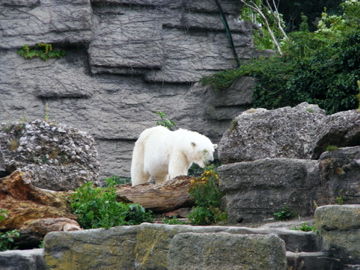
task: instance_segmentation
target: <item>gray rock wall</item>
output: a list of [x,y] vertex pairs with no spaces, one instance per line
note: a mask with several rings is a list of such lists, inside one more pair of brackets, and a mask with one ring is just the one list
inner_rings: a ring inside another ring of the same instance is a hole
[[[89,0],[66,1],[46,0],[8,0],[0,2],[0,123],[23,119],[31,120],[49,115],[51,121],[61,122],[89,132],[95,137],[100,158],[102,176],[117,175],[128,176],[133,143],[142,130],[154,125],[157,118],[154,111],[163,111],[181,127],[198,131],[218,141],[231,119],[249,106],[249,94],[235,96],[230,103],[225,94],[215,94],[212,90],[196,85],[191,87],[199,78],[217,71],[235,67],[235,62],[214,1],[206,0],[189,1]],[[252,45],[251,34],[252,26],[235,20],[240,8],[238,0],[222,0],[222,5],[227,14],[237,52],[241,59],[247,59],[257,54]],[[38,59],[26,60],[16,54],[16,50],[25,44],[33,45],[39,42],[52,43],[65,49],[68,54],[62,59],[43,61]],[[250,78],[233,85],[232,89],[247,90],[254,84]]]

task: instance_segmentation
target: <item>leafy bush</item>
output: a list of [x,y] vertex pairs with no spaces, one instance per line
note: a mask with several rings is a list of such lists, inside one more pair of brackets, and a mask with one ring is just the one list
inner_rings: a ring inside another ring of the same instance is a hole
[[205,225],[223,221],[227,219],[226,213],[220,210],[221,202],[223,195],[219,188],[219,178],[217,173],[212,166],[206,169],[200,177],[196,180],[192,180],[190,191],[189,190],[190,195],[194,200],[196,206],[192,209],[188,217],[191,223],[195,225]]
[[273,214],[274,218],[281,221],[290,219],[296,216],[296,214],[291,210],[287,207],[283,207],[278,211],[274,213]]
[[42,60],[45,61],[51,58],[60,58],[64,56],[65,56],[65,51],[56,49],[53,49],[52,45],[51,44],[43,43],[39,43],[34,46],[31,46],[25,45],[18,50],[17,52],[18,54],[26,59],[32,59],[38,57]]
[[132,225],[144,222],[152,222],[152,217],[151,213],[146,211],[143,207],[137,204],[127,204],[116,201],[116,191],[114,186],[106,187],[107,188],[94,187],[92,183],[88,182],[80,187],[71,195],[70,200],[71,207],[75,215],[77,215],[79,224],[85,229],[92,228],[98,228],[102,227],[107,228],[120,225]]
[[19,237],[20,235],[19,231],[17,230],[9,230],[11,231],[4,232],[0,232],[0,251],[2,251],[16,248],[16,246],[14,244],[15,239]]

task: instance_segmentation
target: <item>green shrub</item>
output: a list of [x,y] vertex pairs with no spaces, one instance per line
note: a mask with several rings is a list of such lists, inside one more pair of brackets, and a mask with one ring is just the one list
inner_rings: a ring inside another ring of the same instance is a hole
[[14,244],[15,239],[19,237],[20,235],[19,231],[17,230],[9,230],[11,231],[4,232],[0,232],[0,251],[8,250],[11,249],[15,249],[16,247]]
[[85,229],[92,228],[101,228],[99,227],[107,228],[120,225],[132,225],[144,222],[152,222],[152,217],[151,213],[146,211],[142,206],[135,204],[127,204],[116,201],[116,191],[114,186],[106,187],[107,188],[94,187],[92,183],[88,182],[77,189],[70,197],[70,202],[73,213],[77,215],[79,224]]
[[298,230],[306,232],[312,231],[316,231],[316,228],[312,225],[307,224],[309,223],[304,223],[300,225],[293,228],[293,230]]
[[335,151],[339,149],[339,147],[334,145],[330,145],[326,146],[325,150],[328,151]]
[[45,61],[51,58],[60,58],[64,56],[65,56],[65,51],[56,49],[53,49],[52,45],[50,44],[43,43],[39,43],[34,46],[31,46],[25,45],[18,50],[17,52],[18,54],[26,59],[32,59],[38,57],[42,60]]
[[223,195],[219,188],[219,178],[217,173],[212,166],[206,169],[200,177],[196,180],[192,180],[191,187],[189,192],[191,197],[195,203],[195,207],[191,211],[188,217],[191,223],[195,225],[206,225],[223,221],[227,220],[227,215],[220,208]]
[[274,213],[273,214],[274,218],[277,220],[281,221],[290,219],[296,216],[296,214],[291,210],[287,207],[283,207],[278,211]]

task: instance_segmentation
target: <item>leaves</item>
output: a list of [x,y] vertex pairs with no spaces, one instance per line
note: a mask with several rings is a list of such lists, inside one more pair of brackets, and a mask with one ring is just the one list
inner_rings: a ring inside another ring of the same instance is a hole
[[18,54],[26,59],[32,59],[37,57],[44,61],[45,61],[51,58],[60,58],[64,56],[65,56],[65,51],[61,50],[53,50],[53,48],[51,44],[41,43],[36,44],[36,45],[31,47],[27,45],[25,45],[20,49],[17,52]]

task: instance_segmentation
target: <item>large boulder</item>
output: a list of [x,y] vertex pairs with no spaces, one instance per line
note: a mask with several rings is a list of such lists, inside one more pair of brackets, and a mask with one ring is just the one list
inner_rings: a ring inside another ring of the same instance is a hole
[[360,113],[356,110],[347,111],[327,116],[317,105],[313,105],[306,103],[302,103],[294,107],[285,107],[273,110],[259,109],[251,109],[244,112],[237,116],[232,122],[230,127],[224,134],[219,145],[219,157],[222,163],[227,163],[256,160],[266,158],[287,158],[310,159],[317,159],[320,155],[330,145],[334,145],[342,147],[347,146],[360,145]]
[[228,163],[244,161],[249,161],[266,158],[293,158],[304,159],[311,158],[313,151],[313,143],[316,139],[318,135],[318,126],[322,124],[326,117],[325,112],[316,105],[311,105],[306,103],[302,103],[295,107],[286,107],[273,110],[259,109],[251,109],[242,113],[233,120],[230,127],[224,134],[219,145],[219,157],[222,163]]
[[168,269],[173,270],[194,270],[198,269],[207,270],[215,270],[219,269],[228,270],[239,270],[243,269],[266,270],[270,269],[275,270],[286,270],[286,265],[285,246],[283,241],[278,237],[274,235],[250,235],[246,234],[242,235],[237,235],[226,233],[182,233],[175,236],[171,242],[169,252],[169,259],[170,265]]
[[330,255],[338,257],[347,263],[356,263],[360,264],[360,252],[359,248],[360,244],[360,205],[328,205],[317,208],[315,212],[315,223],[323,240],[324,249],[328,251]]
[[308,160],[276,158],[278,159],[264,159],[251,162],[242,162],[224,165],[218,168],[219,175],[221,180],[219,185],[225,194],[224,200],[230,223],[261,221],[265,219],[274,218],[273,214],[282,210],[287,209],[295,214],[305,216],[312,214],[313,210],[313,201],[317,193],[317,189],[320,184],[318,161]]
[[85,182],[90,181],[97,182],[99,167],[94,139],[86,133],[74,128],[70,128],[64,125],[51,123],[40,120],[36,120],[28,123],[4,124],[0,125],[0,175],[7,175],[16,170],[22,171],[31,176],[31,183],[35,186],[52,190],[71,190],[76,188]]

